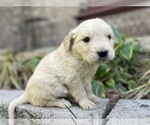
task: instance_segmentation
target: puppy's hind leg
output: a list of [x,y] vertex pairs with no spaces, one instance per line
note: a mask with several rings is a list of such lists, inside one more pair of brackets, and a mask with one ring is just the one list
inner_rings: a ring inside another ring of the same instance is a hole
[[47,101],[46,106],[53,106],[63,108],[68,108],[72,106],[70,102],[68,100],[61,98],[63,99],[58,99],[50,101]]

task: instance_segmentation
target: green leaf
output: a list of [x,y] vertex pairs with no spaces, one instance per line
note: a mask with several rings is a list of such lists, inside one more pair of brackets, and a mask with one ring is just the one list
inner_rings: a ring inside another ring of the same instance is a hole
[[125,59],[130,60],[132,58],[133,52],[133,44],[132,43],[128,43],[124,45],[120,51],[120,53]]
[[114,79],[110,78],[107,82],[106,80],[106,83],[109,87],[114,88],[115,87],[115,83]]
[[93,80],[93,82],[92,86],[94,94],[100,97],[106,97],[105,92],[105,88],[103,83],[97,80]]
[[128,89],[130,90],[135,88],[136,86],[137,88],[137,85],[135,81],[134,80],[130,80],[126,83],[128,83]]
[[136,39],[133,43],[135,45],[133,46],[134,48],[133,47],[134,51],[139,53],[144,52],[144,49],[141,45]]
[[30,60],[26,63],[28,66],[32,68],[33,71],[39,63],[41,61],[42,57],[36,57]]
[[118,31],[116,27],[112,26],[112,28],[115,38],[115,43],[119,43],[119,42],[123,41],[123,40],[120,33]]
[[107,64],[103,64],[99,66],[98,71],[97,70],[98,77],[102,77],[108,74],[110,70],[110,66],[107,65]]
[[123,94],[128,90],[122,85],[122,84],[118,83],[116,87],[122,95]]
[[99,88],[99,95],[98,96],[102,97],[106,97],[105,92],[105,88],[103,83],[99,81],[100,82],[98,82],[100,87]]
[[92,89],[94,94],[97,95],[96,90],[97,86],[97,82],[98,81],[94,80],[92,82]]
[[118,43],[117,43],[115,47],[115,52],[119,51],[124,45],[126,43],[123,41]]

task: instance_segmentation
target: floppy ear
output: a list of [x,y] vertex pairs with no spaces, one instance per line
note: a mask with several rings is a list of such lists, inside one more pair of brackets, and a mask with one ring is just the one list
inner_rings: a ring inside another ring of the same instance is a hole
[[74,43],[75,37],[75,30],[72,30],[65,38],[63,43],[65,48],[67,52],[70,52],[72,49]]

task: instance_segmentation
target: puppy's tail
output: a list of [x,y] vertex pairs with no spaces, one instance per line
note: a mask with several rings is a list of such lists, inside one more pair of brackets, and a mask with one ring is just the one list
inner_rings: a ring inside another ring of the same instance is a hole
[[10,125],[14,125],[14,119],[13,121],[14,117],[14,113],[15,109],[16,106],[21,104],[26,103],[28,102],[26,96],[26,92],[22,94],[22,95],[11,102],[8,108],[9,124]]

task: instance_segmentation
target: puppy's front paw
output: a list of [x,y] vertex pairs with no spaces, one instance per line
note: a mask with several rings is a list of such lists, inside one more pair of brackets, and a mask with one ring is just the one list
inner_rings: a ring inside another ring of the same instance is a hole
[[63,108],[70,108],[72,106],[70,102],[69,101],[64,99],[60,99],[60,101],[58,101],[57,106]]
[[86,109],[92,109],[96,108],[95,102],[94,104],[92,101],[91,101],[87,99],[85,100],[83,100],[79,101],[79,104],[81,108]]
[[93,94],[92,94],[88,96],[88,99],[95,103],[97,103],[101,101],[101,99]]

